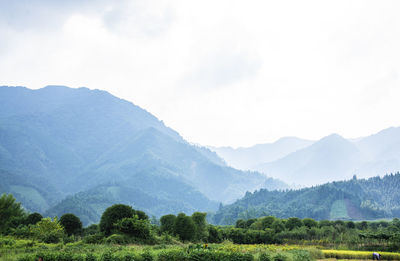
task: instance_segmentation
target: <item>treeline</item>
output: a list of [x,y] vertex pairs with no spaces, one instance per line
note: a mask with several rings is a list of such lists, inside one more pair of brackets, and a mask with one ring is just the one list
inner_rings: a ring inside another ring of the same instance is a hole
[[80,240],[90,244],[110,243],[115,244],[127,244],[131,243],[148,244],[188,242],[220,243],[227,240],[237,244],[289,244],[322,245],[329,247],[345,246],[350,249],[359,250],[381,250],[396,251],[400,250],[400,220],[396,218],[390,221],[366,221],[358,222],[338,220],[334,221],[324,220],[319,221],[309,218],[302,219],[294,217],[283,219],[269,216],[253,219],[238,219],[234,226],[217,226],[206,223],[206,213],[196,212],[189,216],[183,213],[176,215],[164,215],[158,220],[154,218],[150,219],[144,212],[122,204],[115,204],[106,209],[103,213],[99,224],[94,224],[84,228],[79,218],[73,214],[65,214],[59,219],[44,218],[38,213],[27,214],[11,195],[1,195],[0,200],[0,218],[6,222],[0,222],[0,233],[22,238],[30,238],[47,243],[66,242]]
[[261,243],[276,244],[299,244],[322,245],[328,247],[333,247],[344,246],[349,249],[360,250],[378,250],[398,251],[400,248],[400,220],[396,218],[390,221],[362,221],[358,222],[337,220],[335,221],[323,220],[319,221],[309,218],[302,219],[294,217],[286,219],[281,219],[271,216],[267,216],[256,219],[238,220],[234,226],[223,226],[219,228],[226,234],[224,238],[228,239],[238,244],[257,244]]
[[297,190],[269,191],[265,189],[261,189],[252,193],[248,192],[243,198],[230,205],[225,206],[221,208],[213,215],[212,220],[214,224],[227,225],[233,225],[239,219],[247,219],[256,218],[269,215],[281,218],[297,217],[304,218],[312,218],[317,220],[332,219],[354,220],[373,219],[391,218],[400,216],[400,189],[400,174],[396,173],[379,177],[375,177],[367,179],[358,179],[355,175],[352,180],[345,181],[333,182],[317,186]]

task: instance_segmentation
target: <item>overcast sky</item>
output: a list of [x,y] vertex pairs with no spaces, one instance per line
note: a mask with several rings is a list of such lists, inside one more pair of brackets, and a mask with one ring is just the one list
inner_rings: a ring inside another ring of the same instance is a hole
[[273,141],[284,136],[295,136],[311,139],[318,139],[334,132],[349,138],[367,135],[391,126],[400,126],[400,1],[337,0],[333,1],[232,1],[194,1],[66,0],[62,1],[42,0],[0,0],[0,85],[20,85],[35,89],[54,84],[104,90],[134,103],[149,111],[181,134],[187,141],[214,146],[245,146]]

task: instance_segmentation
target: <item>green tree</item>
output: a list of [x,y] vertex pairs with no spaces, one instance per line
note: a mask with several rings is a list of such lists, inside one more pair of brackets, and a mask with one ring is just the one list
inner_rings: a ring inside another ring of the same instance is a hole
[[268,216],[261,218],[261,221],[263,230],[267,228],[271,228],[273,223],[274,222],[276,218],[272,216]]
[[282,221],[281,219],[277,219],[272,223],[271,228],[276,232],[274,233],[279,233],[285,230],[285,226]]
[[212,243],[221,243],[222,241],[222,237],[221,233],[217,228],[212,225],[208,225],[208,237],[207,242]]
[[191,217],[195,225],[195,239],[201,241],[206,241],[206,240],[208,236],[207,224],[206,217],[207,213],[198,212],[194,212]]
[[172,214],[168,214],[161,217],[160,220],[161,225],[160,228],[161,233],[165,232],[171,235],[174,235],[175,233],[175,226],[176,216]]
[[238,228],[246,228],[246,221],[242,219],[238,219],[236,222],[235,227]]
[[30,229],[32,233],[36,238],[37,239],[46,243],[57,243],[61,239],[64,234],[64,229],[63,227],[57,219],[57,218],[52,219],[50,218],[43,218],[42,220],[37,223],[37,224],[30,227]]
[[83,229],[83,235],[85,236],[89,235],[93,235],[99,232],[99,225],[97,224],[93,224]]
[[12,194],[3,194],[0,198],[0,234],[3,233],[7,232],[10,228],[13,228],[17,226],[21,223],[22,223],[25,216],[26,215],[20,203],[16,201]]
[[43,217],[40,213],[34,212],[36,213],[32,213],[28,215],[25,221],[25,224],[28,225],[34,225],[40,221]]
[[68,213],[61,216],[60,220],[60,224],[64,227],[65,231],[68,235],[77,234],[81,233],[82,231],[82,223],[78,216],[73,215],[75,214]]
[[137,215],[133,216],[134,217],[120,219],[115,225],[115,226],[119,231],[128,235],[131,236],[141,239],[149,239],[150,237],[150,225],[148,220],[139,219]]
[[147,214],[143,211],[139,210],[134,210],[135,214],[133,214],[138,216],[138,219],[143,220],[149,220],[149,218]]
[[100,231],[105,233],[107,236],[111,234],[113,229],[114,229],[114,224],[118,222],[120,220],[124,218],[130,218],[134,216],[136,214],[134,209],[130,206],[122,204],[115,204],[105,210],[102,215],[101,218],[99,226],[100,226]]
[[304,225],[305,226],[309,228],[316,227],[318,226],[318,222],[313,219],[309,218],[304,218],[302,221]]
[[292,230],[296,228],[301,227],[303,224],[301,220],[302,219],[300,219],[296,217],[292,217],[288,219],[285,225],[285,226],[288,230]]
[[346,222],[346,227],[349,229],[354,229],[355,227],[355,223],[353,221],[350,221]]
[[187,216],[183,213],[179,213],[177,217],[175,223],[175,232],[183,242],[192,240],[194,238],[196,230],[195,224],[191,217]]

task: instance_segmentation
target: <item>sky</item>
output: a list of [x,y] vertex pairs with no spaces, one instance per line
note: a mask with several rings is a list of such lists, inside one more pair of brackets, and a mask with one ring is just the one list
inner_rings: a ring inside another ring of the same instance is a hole
[[98,0],[0,0],[0,85],[21,86],[36,89],[49,85],[62,85],[105,90],[121,98],[128,100],[152,113],[170,127],[176,130],[189,142],[213,146],[246,146],[274,141],[283,136],[294,136],[315,140],[333,133],[352,138],[369,135],[391,126],[400,126],[399,108],[400,88],[400,1],[339,0],[333,1],[316,0],[248,1],[223,0],[219,1]]

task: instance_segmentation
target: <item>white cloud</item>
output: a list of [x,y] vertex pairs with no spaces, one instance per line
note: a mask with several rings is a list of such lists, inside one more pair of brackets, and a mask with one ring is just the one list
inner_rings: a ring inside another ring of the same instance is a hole
[[247,145],[269,141],[288,135],[315,139],[333,132],[350,137],[366,135],[392,125],[398,126],[396,102],[400,96],[399,80],[400,68],[400,18],[397,13],[400,6],[398,1],[367,1],[363,0],[337,1],[144,1],[48,1],[0,1],[0,85],[23,85],[33,88],[39,88],[49,84],[61,84],[75,87],[84,86],[106,90],[147,109],[179,132],[190,141],[213,145]]

